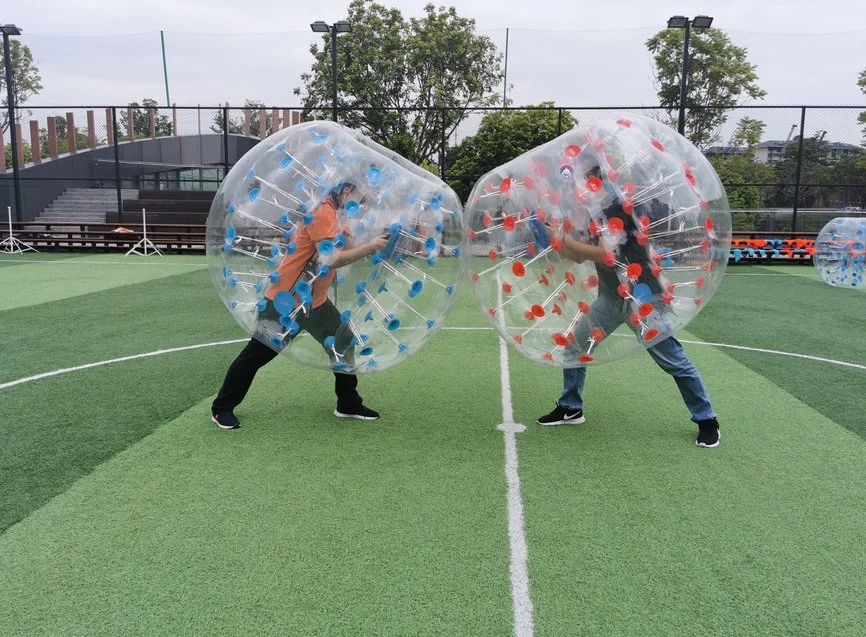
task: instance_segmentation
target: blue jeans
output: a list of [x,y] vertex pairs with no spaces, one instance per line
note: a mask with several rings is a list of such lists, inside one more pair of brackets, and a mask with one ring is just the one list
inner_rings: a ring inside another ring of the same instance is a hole
[[[680,342],[671,334],[646,350],[662,370],[673,376],[681,394],[694,422],[714,418],[716,414],[712,408],[707,390],[697,369],[686,355]],[[576,343],[586,342],[590,327],[600,327],[609,334],[628,318],[619,310],[615,303],[600,296],[593,304],[585,320],[580,322],[575,330]],[[587,371],[586,367],[563,369],[563,391],[557,403],[562,407],[570,410],[583,409],[582,392]]]

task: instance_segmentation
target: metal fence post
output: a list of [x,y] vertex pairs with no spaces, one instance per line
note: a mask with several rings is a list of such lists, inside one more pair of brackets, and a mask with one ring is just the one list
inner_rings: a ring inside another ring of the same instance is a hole
[[228,157],[229,147],[229,121],[228,106],[223,106],[223,126],[224,130],[223,135],[223,146],[224,158],[223,156],[224,172],[223,179],[225,179],[228,173],[229,168],[228,167],[229,161]]
[[562,108],[558,109],[557,131],[557,136],[558,136],[562,134],[562,121],[563,115]]
[[440,178],[445,182],[446,169],[445,165],[446,147],[446,124],[445,117],[446,119],[445,108],[440,109],[441,135],[440,158]]
[[800,134],[798,149],[797,164],[796,168],[794,197],[792,213],[792,227],[791,232],[796,232],[796,225],[800,191],[804,138],[804,131],[806,107],[801,107]]
[[119,159],[118,134],[116,107],[111,108],[114,154],[115,184],[117,202],[118,220],[119,226],[123,221],[123,210],[122,189]]

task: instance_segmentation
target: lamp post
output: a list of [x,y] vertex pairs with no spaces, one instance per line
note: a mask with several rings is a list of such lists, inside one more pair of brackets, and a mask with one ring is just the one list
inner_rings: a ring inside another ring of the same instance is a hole
[[351,23],[347,21],[343,20],[330,25],[323,21],[316,21],[311,24],[311,31],[318,33],[326,33],[330,32],[331,54],[332,94],[332,120],[337,122],[337,58],[336,60],[337,33],[345,33],[351,31]]
[[13,74],[11,56],[11,45],[9,36],[17,36],[21,34],[21,29],[12,24],[6,24],[1,26],[4,50],[4,57],[5,75],[7,90],[7,99],[9,130],[11,139],[11,146],[13,173],[15,208],[15,220],[20,222],[22,202],[18,157],[18,147],[17,132],[15,128],[15,110],[13,84]]
[[671,17],[668,21],[667,28],[673,28],[684,29],[684,37],[682,71],[680,83],[679,111],[678,122],[678,132],[683,136],[685,129],[685,106],[687,91],[687,84],[689,72],[689,64],[690,60],[689,53],[690,28],[704,29],[709,28],[714,18],[704,15],[695,16],[692,20],[684,16],[677,15]]

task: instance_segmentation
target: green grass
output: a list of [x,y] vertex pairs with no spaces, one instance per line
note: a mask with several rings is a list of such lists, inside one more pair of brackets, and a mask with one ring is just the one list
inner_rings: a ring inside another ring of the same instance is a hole
[[[17,262],[17,267],[0,269],[0,289],[15,289],[15,294],[0,296],[0,311],[13,308],[46,303],[62,300],[74,294],[80,295],[124,286],[157,278],[171,276],[179,272],[206,267],[202,257],[125,257],[113,254],[100,254],[63,259],[40,257],[36,263],[26,263],[26,254]],[[23,280],[29,280],[32,285],[24,286],[19,283]]]
[[[834,288],[813,277],[816,270],[802,266],[730,268],[732,274],[767,274],[772,276],[728,276],[706,308],[688,327],[689,331],[706,341],[736,344],[749,347],[798,353],[864,365],[866,361],[866,339],[863,328],[866,311],[866,295],[857,291]],[[865,371],[830,364],[782,357],[773,354],[727,349],[727,354],[794,395],[820,413],[866,438],[866,420],[863,416]],[[768,407],[757,401],[749,416],[759,421],[766,417]]]
[[[0,390],[0,635],[509,635],[512,630],[505,486],[498,340],[494,331],[445,331],[395,370],[360,378],[361,393],[384,417],[373,424],[333,418],[332,377],[281,359],[263,369],[237,413],[244,427],[227,433],[209,424],[209,403],[240,344],[193,350],[104,366]],[[862,370],[774,355],[686,345],[706,381],[723,425],[722,447],[714,451],[695,448],[693,427],[672,380],[641,355],[590,370],[586,390],[586,425],[544,429],[530,424],[553,405],[562,384],[559,370],[536,365],[509,350],[515,420],[530,425],[517,439],[536,635],[863,635],[866,631],[861,588],[866,565],[866,458],[859,418],[866,406]],[[195,271],[137,273],[130,267],[77,264],[89,277],[78,284],[73,276],[51,301],[0,310],[8,347],[0,361],[0,383],[63,367],[166,348],[244,337],[217,299],[201,259],[190,261]],[[863,364],[866,344],[852,332],[861,296],[816,282],[807,270],[739,266],[729,272],[796,276],[729,276],[682,339],[732,343],[837,358]],[[38,289],[50,266],[20,264],[6,284],[12,291]],[[448,326],[489,326],[464,288]]]

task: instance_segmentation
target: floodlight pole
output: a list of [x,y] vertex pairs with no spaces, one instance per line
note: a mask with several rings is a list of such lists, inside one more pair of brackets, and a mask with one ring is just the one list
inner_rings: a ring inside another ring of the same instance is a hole
[[316,33],[330,33],[331,71],[332,113],[332,121],[337,122],[338,100],[337,56],[337,34],[340,32],[347,32],[351,31],[351,23],[344,20],[332,24],[328,24],[323,21],[316,21],[311,24],[312,31]]
[[678,127],[679,134],[684,135],[685,127],[685,105],[687,90],[687,86],[689,70],[689,50],[690,30],[691,20],[687,20],[684,27],[684,38],[683,55],[682,72],[680,84]]
[[7,101],[9,129],[11,140],[11,151],[12,157],[15,209],[15,221],[22,221],[22,199],[20,177],[20,169],[18,155],[18,144],[15,115],[15,107],[13,85],[13,76],[11,56],[11,46],[9,35],[20,35],[20,29],[14,25],[9,24],[1,26],[3,39],[5,75],[7,90]]
[[332,120],[337,123],[337,105],[338,101],[337,82],[337,33],[335,25],[330,25],[331,49],[332,92]]
[[684,29],[682,70],[680,81],[679,112],[677,129],[681,135],[685,135],[685,114],[686,100],[688,89],[688,81],[690,66],[690,31],[693,26],[700,29],[706,29],[710,27],[714,18],[704,15],[699,15],[692,18],[678,15],[670,18],[668,22],[668,28],[679,28]]

